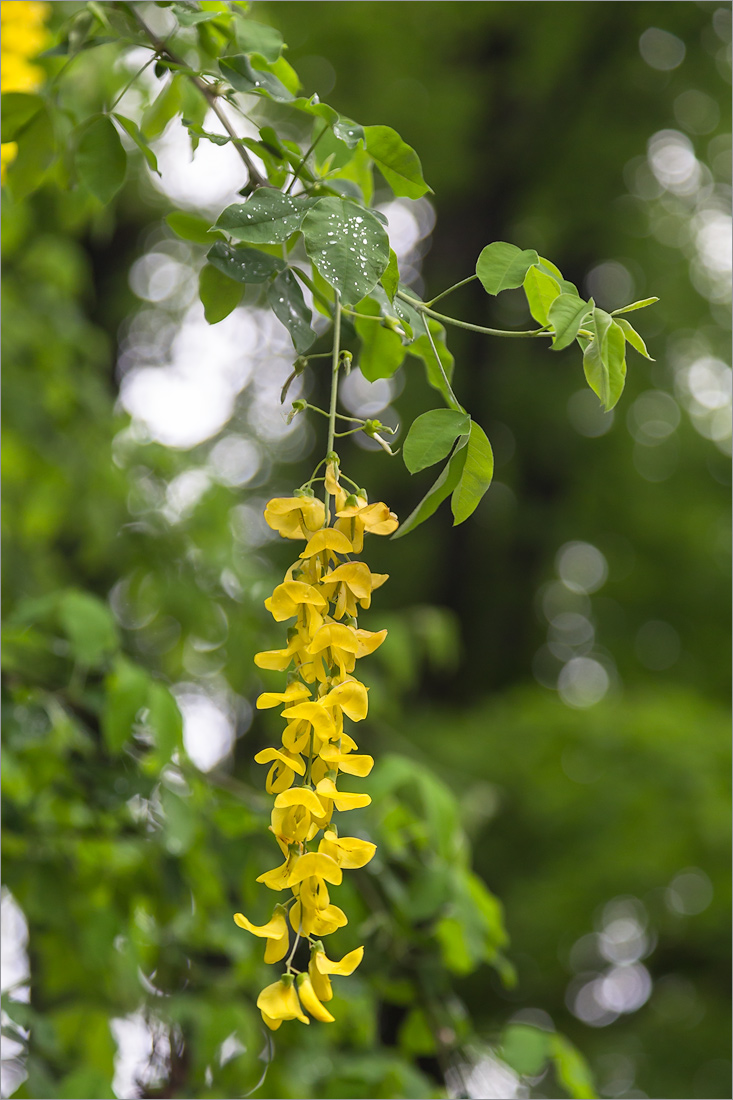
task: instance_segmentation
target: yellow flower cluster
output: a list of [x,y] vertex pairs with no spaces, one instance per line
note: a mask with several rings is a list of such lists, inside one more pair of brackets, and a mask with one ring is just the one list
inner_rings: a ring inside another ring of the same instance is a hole
[[[46,36],[44,22],[49,10],[48,4],[32,0],[3,0],[0,4],[0,87],[3,92],[34,92],[44,80],[44,72],[39,68],[29,63],[29,59],[35,57],[45,44]],[[0,146],[0,163],[3,176],[7,165],[14,159],[17,153],[17,143],[8,141]]]
[[[291,1018],[309,1024],[308,1014],[326,1023],[334,1020],[323,1004],[333,998],[330,976],[351,974],[363,958],[363,946],[334,962],[327,957],[320,939],[348,923],[344,912],[331,902],[328,887],[341,884],[343,870],[365,866],[376,852],[375,844],[356,838],[340,836],[332,817],[334,809],[341,812],[370,804],[370,796],[338,790],[338,773],[364,777],[372,770],[373,758],[357,753],[358,745],[344,729],[344,716],[355,723],[367,717],[367,688],[353,676],[356,659],[373,652],[386,637],[386,630],[371,632],[357,628],[358,609],[369,607],[372,591],[388,579],[352,557],[362,551],[364,532],[387,535],[396,530],[398,519],[383,503],[369,504],[364,493],[349,496],[339,484],[337,462],[332,459],[327,463],[325,485],[335,504],[335,523],[327,525],[326,507],[306,489],[291,497],[271,499],[265,510],[265,521],[284,538],[306,540],[305,549],[264,604],[278,622],[294,619],[285,648],[256,654],[255,661],[259,668],[291,672],[284,692],[264,692],[256,702],[259,710],[282,705],[285,722],[281,747],[263,749],[254,759],[270,766],[265,789],[276,796],[270,825],[285,861],[257,879],[274,891],[291,890],[288,902],[276,905],[270,922],[258,927],[238,912],[234,918],[237,925],[266,940],[265,962],[276,963],[288,956],[285,975],[260,993],[257,1004],[268,1027],[274,1031]],[[309,941],[311,954],[307,973],[297,973],[291,963],[301,936]],[[291,950],[288,920],[296,936]]]

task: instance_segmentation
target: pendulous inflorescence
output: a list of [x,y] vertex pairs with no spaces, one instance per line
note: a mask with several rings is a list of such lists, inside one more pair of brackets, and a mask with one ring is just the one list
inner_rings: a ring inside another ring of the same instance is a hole
[[[276,1031],[284,1020],[297,1019],[308,1025],[310,1016],[326,1023],[335,1019],[323,1004],[332,998],[331,975],[350,975],[362,961],[363,946],[334,961],[327,957],[321,940],[347,923],[346,914],[330,900],[329,886],[339,886],[344,870],[362,867],[372,859],[377,846],[360,838],[341,836],[332,815],[369,805],[370,795],[339,790],[339,773],[365,778],[373,768],[373,757],[358,753],[357,743],[344,728],[344,718],[357,723],[368,715],[367,687],[353,675],[356,660],[375,651],[386,637],[386,630],[371,632],[357,626],[359,608],[369,608],[372,592],[387,580],[387,575],[372,573],[366,564],[353,558],[362,552],[365,532],[387,536],[395,531],[399,521],[384,503],[369,503],[363,489],[349,495],[339,484],[338,459],[331,453],[325,468],[326,501],[333,499],[335,518],[331,525],[328,507],[307,486],[291,497],[270,499],[264,513],[267,524],[285,538],[305,541],[306,547],[264,604],[278,623],[294,619],[285,648],[257,653],[254,661],[260,668],[290,673],[284,691],[261,693],[256,704],[260,710],[282,705],[285,722],[281,745],[257,752],[256,762],[270,765],[265,787],[275,798],[270,827],[285,861],[256,880],[278,893],[289,889],[291,897],[275,906],[270,922],[258,927],[239,912],[233,917],[238,926],[266,940],[264,962],[276,964],[287,957],[284,974],[260,993],[257,1003],[267,1027]],[[298,972],[292,962],[301,938],[311,944],[308,972]]]

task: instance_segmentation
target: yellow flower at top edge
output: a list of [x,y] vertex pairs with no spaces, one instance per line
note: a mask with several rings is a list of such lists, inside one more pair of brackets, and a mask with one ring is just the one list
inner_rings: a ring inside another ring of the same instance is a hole
[[[261,693],[256,704],[260,710],[278,707],[285,724],[281,745],[259,749],[254,760],[270,767],[264,786],[275,797],[270,826],[284,862],[258,876],[257,881],[278,894],[291,893],[278,903],[269,922],[257,926],[241,913],[233,918],[239,927],[266,941],[265,962],[285,960],[283,976],[262,991],[257,1002],[266,1026],[275,1031],[286,1020],[334,1022],[323,1002],[332,999],[331,976],[350,974],[362,960],[363,947],[349,953],[339,962],[330,961],[320,940],[348,924],[347,915],[331,900],[329,888],[340,886],[344,871],[367,865],[377,849],[372,842],[351,836],[341,837],[333,816],[369,805],[370,795],[342,789],[338,776],[367,777],[374,763],[344,728],[346,720],[359,724],[368,714],[368,688],[353,675],[356,660],[374,651],[386,638],[386,630],[372,632],[358,628],[358,611],[369,607],[374,590],[388,579],[352,557],[362,551],[364,532],[386,535],[397,529],[397,518],[384,503],[369,504],[362,490],[354,497],[340,486],[338,463],[329,458],[324,479],[330,510],[306,488],[268,502],[264,520],[284,538],[305,540],[306,545],[264,604],[277,622],[295,621],[288,628],[286,647],[257,653],[254,661],[260,668],[289,673],[287,685]],[[298,946],[303,939],[310,942],[311,958],[307,971],[299,970]]]
[[[30,64],[30,60],[40,52],[46,43],[47,36],[44,24],[49,11],[49,5],[35,0],[3,0],[0,4],[0,91],[5,92],[17,92],[28,93],[35,92],[44,81],[45,75],[40,67]],[[8,141],[0,147],[0,178],[4,179],[7,166],[17,155],[17,143]]]

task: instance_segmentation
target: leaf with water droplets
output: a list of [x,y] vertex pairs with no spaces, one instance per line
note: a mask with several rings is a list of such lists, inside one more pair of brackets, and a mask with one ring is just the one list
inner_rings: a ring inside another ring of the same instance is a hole
[[300,355],[308,350],[316,339],[316,334],[311,327],[312,315],[306,304],[299,284],[291,270],[286,270],[278,275],[268,287],[267,295],[268,301],[277,318],[288,328],[296,350]]
[[262,95],[280,102],[292,102],[294,98],[292,94],[276,76],[264,70],[254,69],[248,57],[243,54],[222,59],[220,63],[222,74],[238,92]]
[[269,188],[260,188],[245,203],[234,204],[225,209],[216,222],[216,228],[221,229],[236,239],[256,244],[275,244],[284,242],[300,228],[304,216],[317,200],[304,196],[290,196]]
[[339,116],[338,120],[333,125],[333,131],[336,137],[350,148],[356,148],[359,144],[365,140],[365,134],[363,128],[358,124],[343,116]]
[[240,246],[231,246],[223,242],[216,242],[206,255],[209,263],[231,279],[241,283],[263,283],[276,272],[282,270],[285,265],[283,260],[258,250]]
[[307,214],[301,225],[306,249],[311,260],[324,279],[340,293],[343,304],[353,306],[368,294],[376,284],[387,266],[389,259],[389,240],[383,225],[368,211],[347,200],[327,198],[320,200]]

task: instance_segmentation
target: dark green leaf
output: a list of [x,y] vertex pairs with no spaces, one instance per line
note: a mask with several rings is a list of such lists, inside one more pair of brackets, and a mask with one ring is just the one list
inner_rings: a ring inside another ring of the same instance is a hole
[[463,522],[471,515],[490,486],[493,476],[494,465],[493,452],[487,436],[478,424],[472,421],[470,425],[470,432],[466,449],[466,457],[460,479],[452,494],[451,507],[454,518],[454,526]]
[[77,174],[80,181],[101,203],[106,204],[112,199],[124,182],[126,170],[127,158],[118,133],[110,119],[105,116],[98,116],[82,129],[77,147],[75,161]]
[[152,682],[147,672],[139,666],[132,663],[121,656],[115,663],[114,668],[105,680],[105,698],[101,716],[102,733],[108,750],[113,753],[119,753],[132,734],[134,722],[148,705],[149,692]]
[[42,184],[56,156],[55,140],[52,123],[48,113],[44,108],[36,112],[18,136],[18,155],[8,169],[8,183],[13,196],[20,201],[34,191]]
[[224,242],[217,241],[206,255],[209,263],[231,279],[241,283],[263,283],[276,272],[282,270],[285,265],[284,261],[259,250],[240,246],[231,246]]
[[241,300],[244,290],[243,284],[230,278],[217,268],[207,263],[201,270],[199,277],[199,295],[204,307],[205,318],[209,324],[214,324],[224,319],[234,310]]
[[302,224],[302,230],[308,255],[325,280],[340,293],[344,305],[354,305],[367,295],[377,283],[387,266],[389,258],[389,241],[385,229],[371,213],[347,200],[326,198],[320,200],[307,214]]
[[[417,327],[416,331],[423,331],[423,335],[416,338],[409,346],[409,353],[422,359],[425,365],[427,380],[432,387],[440,392],[448,405],[453,408],[457,408],[457,404],[446,381],[451,382],[455,359],[445,344],[446,329],[437,321],[431,318],[428,322],[429,330],[432,337],[432,344],[425,332],[425,314],[419,314],[408,306],[407,310],[415,314]],[[436,359],[433,343],[438,353],[439,363]],[[403,300],[395,298],[395,305],[398,301],[404,306]],[[464,411],[458,407],[458,411]]]
[[630,323],[623,318],[619,318],[614,321],[623,331],[626,341],[643,356],[651,361],[655,361],[649,354],[643,339]]
[[273,63],[281,54],[285,44],[279,32],[273,27],[248,19],[238,17],[235,22],[235,34],[237,43],[244,53],[257,53]]
[[431,190],[423,179],[421,163],[415,150],[404,141],[390,126],[366,126],[363,131],[368,154],[377,165],[396,196],[401,196],[416,199]]
[[470,430],[470,416],[452,409],[435,409],[418,416],[411,426],[403,445],[403,456],[406,467],[412,474],[432,465],[448,455],[458,437],[468,434]]
[[651,297],[649,298],[637,301],[626,306],[612,311],[612,315],[614,316],[647,307],[659,301],[659,297]]
[[125,117],[115,113],[113,116],[132,140],[142,153],[147,163],[151,169],[160,175],[155,154],[149,145],[146,139],[135,122]]
[[299,284],[292,271],[286,270],[278,275],[269,286],[267,293],[268,301],[277,318],[288,328],[297,352],[301,355],[310,348],[316,338],[316,334],[311,327],[312,315],[306,304]]
[[590,304],[571,294],[563,293],[554,299],[548,310],[548,320],[555,333],[552,343],[553,350],[560,350],[570,345],[576,337],[584,319],[592,308]]
[[235,238],[255,244],[274,244],[284,242],[299,229],[306,213],[318,200],[303,196],[292,197],[270,188],[260,188],[245,203],[232,205],[225,209],[216,222],[216,226]]
[[3,143],[14,141],[18,135],[29,122],[43,108],[43,101],[40,96],[17,92],[4,92],[1,97],[2,129],[1,139]]
[[439,506],[456,487],[461,476],[466,459],[467,447],[467,437],[461,437],[450,459],[433,485],[417,506],[391,537],[395,539],[407,534],[435,513]]
[[263,95],[280,102],[292,102],[294,96],[277,77],[264,70],[255,69],[245,54],[224,58],[219,64],[223,75],[237,91],[247,93]]
[[209,221],[196,215],[180,211],[176,211],[166,216],[165,221],[177,236],[182,239],[201,244],[211,244],[218,240],[224,240],[223,235],[209,228]]
[[395,252],[390,247],[389,256],[389,262],[381,278],[381,283],[390,301],[394,301],[394,297],[399,285],[399,270],[397,257]]
[[482,250],[476,265],[476,273],[487,293],[495,295],[504,290],[520,287],[523,283],[528,270],[539,262],[539,256],[535,250],[521,250],[516,246],[506,242],[493,242]]
[[530,267],[527,272],[523,284],[531,315],[539,324],[544,326],[548,324],[548,311],[552,303],[561,293],[561,288],[556,278],[542,270],[540,266],[536,265]]
[[89,593],[70,589],[62,597],[59,604],[59,621],[70,642],[74,659],[84,666],[89,668],[98,667],[119,647],[119,638],[115,621],[108,605]]
[[[358,356],[358,365],[365,378],[372,382],[380,378],[390,378],[404,361],[406,349],[399,334],[384,325],[378,319],[372,321],[356,318],[354,322],[356,331],[361,341],[361,346]],[[383,315],[379,303],[371,298],[366,298],[358,304],[358,312],[367,314],[379,319]]]

